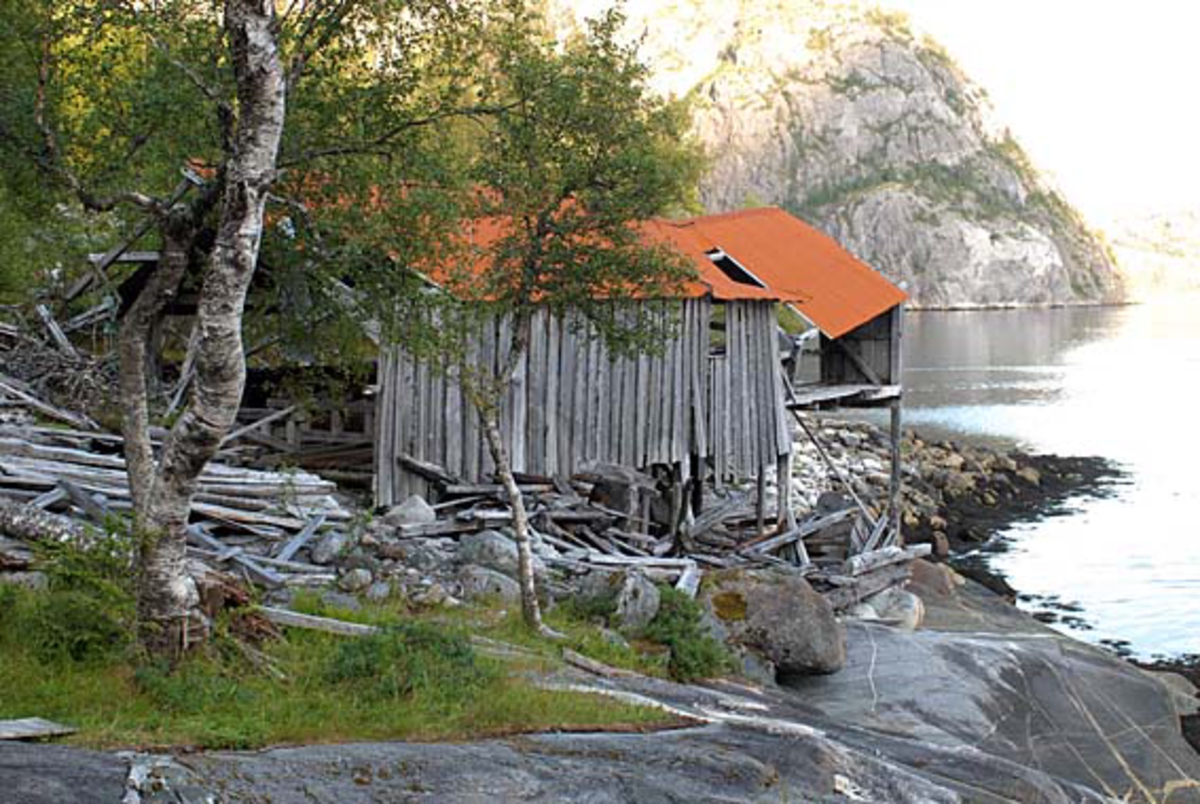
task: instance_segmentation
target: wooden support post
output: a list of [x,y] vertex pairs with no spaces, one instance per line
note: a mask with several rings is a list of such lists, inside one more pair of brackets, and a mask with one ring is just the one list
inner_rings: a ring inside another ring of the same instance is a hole
[[791,452],[778,456],[777,467],[777,522],[776,533],[782,533],[795,527],[795,518],[791,503]]
[[43,304],[37,304],[35,309],[59,350],[73,359],[77,359],[79,354],[65,334],[47,306]]
[[876,522],[863,502],[854,490],[849,480],[835,464],[826,452],[814,433],[798,410],[793,409],[792,412],[796,420],[809,439],[813,443],[824,463],[844,487],[855,503],[873,530]]
[[[670,470],[669,505],[669,532],[672,538],[678,537],[685,533],[685,529],[681,527],[683,503],[682,472],[677,465],[673,465]],[[686,550],[690,552],[690,546],[685,541],[684,546]]]
[[901,457],[900,449],[901,433],[901,401],[897,399],[890,402],[890,434],[891,462],[889,488],[889,513],[893,523],[892,532],[884,544],[900,546],[901,542]]
[[756,538],[763,536],[765,529],[765,489],[766,485],[765,470],[765,466],[759,466],[756,481],[756,500],[755,504],[756,522]]

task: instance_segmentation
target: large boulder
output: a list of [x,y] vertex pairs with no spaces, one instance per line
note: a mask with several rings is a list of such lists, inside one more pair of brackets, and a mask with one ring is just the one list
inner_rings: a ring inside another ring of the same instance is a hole
[[313,547],[311,551],[312,562],[319,565],[326,565],[331,563],[349,549],[353,541],[347,533],[340,531],[330,531],[320,538]]
[[661,603],[660,593],[657,587],[641,569],[635,568],[626,573],[616,597],[616,622],[623,631],[637,632],[647,627],[657,614]]
[[398,527],[403,525],[424,524],[431,524],[437,521],[437,515],[433,508],[419,495],[412,495],[402,503],[389,509],[383,518],[384,522],[393,527]]
[[[519,576],[518,548],[514,539],[497,530],[485,530],[478,533],[463,536],[458,543],[457,559],[464,564],[473,564],[497,571],[515,579]],[[534,576],[542,576],[545,572],[545,564],[535,555],[533,559]]]
[[798,574],[771,570],[753,570],[737,569],[709,573],[705,578],[700,597],[718,636],[722,637],[733,651],[751,663],[766,661],[780,677],[832,673],[842,668],[846,659],[845,633],[828,602]]
[[517,582],[508,576],[495,570],[476,565],[467,565],[460,570],[459,579],[463,598],[472,601],[483,601],[498,600],[508,603],[514,603],[520,600],[520,588]]

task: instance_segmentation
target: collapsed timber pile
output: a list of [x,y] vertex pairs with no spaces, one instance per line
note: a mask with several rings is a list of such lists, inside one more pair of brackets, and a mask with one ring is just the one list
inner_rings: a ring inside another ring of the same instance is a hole
[[[827,495],[816,510],[797,522],[765,520],[748,493],[731,490],[722,496],[706,495],[700,514],[672,525],[672,496],[649,475],[621,466],[595,465],[566,480],[522,475],[519,486],[530,514],[535,552],[541,561],[567,575],[637,571],[695,596],[703,570],[774,567],[802,574],[825,595],[835,610],[844,610],[907,579],[911,561],[929,553],[927,545],[909,548],[877,544],[885,524],[838,495]],[[407,459],[410,467],[422,472],[437,488],[437,503],[431,506],[414,496],[386,514],[377,530],[387,538],[415,544],[418,553],[426,551],[425,539],[441,542],[437,549],[454,549],[445,542],[508,528],[513,517],[500,484],[466,484],[437,467]]]
[[[472,596],[472,581],[458,571],[480,544],[508,544],[512,516],[500,484],[466,484],[430,466],[424,469],[440,479],[438,501],[431,506],[416,498],[394,508],[365,529],[350,528],[352,514],[338,502],[334,483],[303,471],[268,472],[212,462],[201,476],[188,535],[190,556],[218,569],[230,570],[262,588],[337,585],[350,593],[382,588],[381,596],[402,592],[422,604]],[[653,477],[623,467],[596,466],[570,480],[522,476],[520,486],[531,514],[536,554],[544,567],[555,570],[554,590],[569,595],[576,579],[595,573],[639,573],[695,596],[704,569],[786,566],[808,578],[839,611],[907,578],[908,564],[920,551],[889,547],[851,556],[852,546],[869,538],[861,513],[851,508],[817,511],[788,528],[768,520],[761,529],[748,494],[736,492],[707,499],[701,515],[681,523],[673,534],[654,519],[665,498]],[[24,424],[0,424],[0,498],[99,524],[131,506],[120,437],[95,431]],[[26,572],[33,561],[28,548],[7,537],[0,544],[0,571]],[[816,558],[805,562],[807,541]],[[468,550],[459,543],[472,536]]]
[[[368,529],[350,528],[352,514],[337,501],[335,483],[305,471],[265,471],[240,464],[269,465],[304,448],[361,449],[371,421],[364,416],[352,425],[333,417],[321,427],[294,421],[295,409],[276,410],[245,410],[219,457],[202,475],[188,532],[190,556],[215,568],[233,571],[265,589],[336,584],[346,591],[403,592],[420,603],[469,596],[471,583],[462,579],[459,540],[478,533],[511,543],[511,514],[500,484],[467,484],[439,467],[400,456],[434,484],[435,505],[400,505],[398,515],[381,517]],[[600,465],[569,479],[522,476],[521,488],[530,512],[538,558],[558,576],[551,584],[565,595],[586,575],[637,572],[695,596],[703,570],[782,566],[806,577],[839,611],[904,580],[917,549],[882,544],[885,520],[854,496],[826,495],[799,520],[766,518],[752,490],[706,494],[695,516],[683,512],[682,491],[653,476],[624,467]],[[37,339],[11,327],[3,333],[24,360],[4,362],[19,377],[0,373],[0,499],[29,504],[38,510],[102,524],[131,506],[120,437],[102,432],[69,393],[46,401],[53,374],[36,369],[78,359],[54,341]],[[24,572],[31,562],[28,549],[8,538],[0,544],[0,570]],[[413,577],[412,556],[427,566]],[[56,427],[34,426],[34,417],[55,422]],[[91,363],[83,375],[103,377]]]
[[[257,584],[272,587],[326,583],[336,579],[331,570],[292,559],[301,547],[324,532],[347,527],[352,514],[336,500],[334,483],[304,472],[267,472],[211,462],[200,477],[188,532],[189,554],[212,565],[232,570]],[[89,521],[98,527],[111,524],[111,516],[132,508],[120,437],[96,431],[39,426],[11,422],[0,424],[0,499],[26,504],[39,511],[66,515],[70,520]],[[30,568],[30,551],[10,538],[0,542],[0,570],[24,571]],[[16,398],[37,411],[42,408],[29,402],[29,393],[23,390]],[[0,384],[0,398],[14,399]]]

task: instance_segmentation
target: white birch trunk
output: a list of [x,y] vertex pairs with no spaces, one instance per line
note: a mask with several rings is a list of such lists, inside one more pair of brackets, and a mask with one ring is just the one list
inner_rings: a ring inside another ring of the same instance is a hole
[[244,386],[245,362],[241,332],[244,304],[257,261],[267,192],[273,179],[285,114],[285,75],[278,48],[273,0],[226,0],[225,19],[237,89],[238,124],[226,166],[216,242],[204,272],[197,316],[199,339],[196,377],[187,410],[180,416],[163,444],[162,454],[141,520],[144,524],[139,560],[138,610],[141,642],[151,653],[174,657],[205,636],[203,621],[196,618],[197,590],[185,570],[185,531],[197,478],[234,422]]

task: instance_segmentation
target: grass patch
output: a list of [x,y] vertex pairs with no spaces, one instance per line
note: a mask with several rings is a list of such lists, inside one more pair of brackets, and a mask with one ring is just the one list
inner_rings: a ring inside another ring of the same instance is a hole
[[[99,627],[111,642],[51,638],[52,649],[45,648],[46,617],[63,605],[79,623],[90,623],[75,610],[81,591],[33,592],[0,588],[0,718],[47,717],[81,729],[69,742],[96,747],[161,747],[250,748],[279,744],[393,739],[442,740],[557,729],[648,728],[673,722],[671,717],[653,708],[632,706],[597,696],[539,689],[528,679],[512,674],[512,666],[474,653],[464,629],[452,623],[400,621],[394,612],[383,610],[358,615],[386,625],[377,637],[353,638],[290,629],[284,639],[262,645],[263,660],[251,663],[230,637],[218,635],[204,654],[193,657],[174,670],[134,663],[124,640]],[[496,632],[509,629],[502,617]]]
[[[603,597],[583,602],[569,600],[545,614],[546,623],[567,636],[566,646],[588,657],[612,666],[645,674],[685,682],[717,676],[735,670],[735,664],[725,646],[711,636],[703,624],[700,604],[668,585],[660,585],[661,600],[659,612],[647,627],[629,642],[614,638],[608,627],[616,608]],[[529,632],[521,621],[519,612],[513,611],[490,623],[474,625],[481,633],[538,651],[549,658],[558,656],[564,643],[551,641]]]
[[557,662],[564,647],[611,666],[661,678],[669,677],[668,664],[662,650],[642,649],[616,637],[612,632],[606,630],[603,612],[605,607],[596,608],[591,605],[577,606],[569,601],[543,613],[545,623],[566,637],[565,641],[550,640],[532,632],[525,626],[516,607],[504,611],[469,609],[460,611],[457,616],[469,620],[472,631],[487,637],[527,648],[551,663]]

